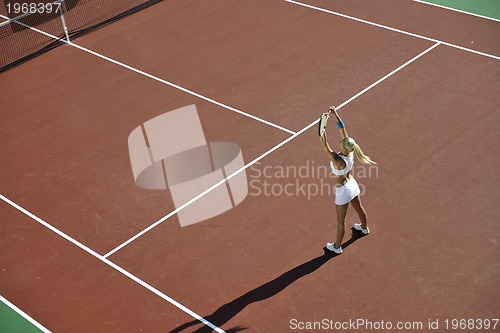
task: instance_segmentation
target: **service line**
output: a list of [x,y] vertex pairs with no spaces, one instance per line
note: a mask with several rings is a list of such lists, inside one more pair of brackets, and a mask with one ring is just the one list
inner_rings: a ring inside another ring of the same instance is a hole
[[[215,100],[171,82],[158,77],[116,60],[84,47],[74,43],[50,34],[38,29],[20,22],[15,19],[10,20],[14,22],[38,33],[42,34],[55,40],[59,41],[100,58],[120,66],[134,72],[184,92],[236,113],[237,113],[260,122],[291,134],[295,134],[295,132],[289,129],[256,116]],[[8,19],[6,16],[0,14],[0,17]]]

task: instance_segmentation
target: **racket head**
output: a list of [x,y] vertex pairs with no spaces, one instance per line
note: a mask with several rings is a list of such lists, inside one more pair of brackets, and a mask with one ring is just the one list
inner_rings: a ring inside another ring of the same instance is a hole
[[318,133],[320,137],[323,135],[326,129],[326,126],[329,118],[329,114],[327,113],[323,113],[319,121]]

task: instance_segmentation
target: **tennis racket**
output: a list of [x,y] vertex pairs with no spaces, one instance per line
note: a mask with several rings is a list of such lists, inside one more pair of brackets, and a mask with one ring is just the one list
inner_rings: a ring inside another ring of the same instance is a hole
[[324,132],[325,132],[327,123],[330,115],[328,114],[330,113],[323,113],[319,121],[319,125],[318,132],[319,136],[323,136]]

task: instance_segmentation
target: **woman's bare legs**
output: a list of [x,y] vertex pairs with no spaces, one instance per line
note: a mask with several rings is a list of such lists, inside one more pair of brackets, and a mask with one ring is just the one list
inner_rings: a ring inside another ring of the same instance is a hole
[[363,230],[367,228],[367,215],[365,210],[361,202],[360,196],[358,194],[358,196],[354,198],[351,202],[351,203],[353,207],[357,213],[360,219]]
[[347,213],[348,208],[348,204],[344,204],[346,205],[336,205],[336,209],[338,222],[337,229],[337,236],[336,240],[335,245],[337,248],[341,246],[345,231],[345,220]]

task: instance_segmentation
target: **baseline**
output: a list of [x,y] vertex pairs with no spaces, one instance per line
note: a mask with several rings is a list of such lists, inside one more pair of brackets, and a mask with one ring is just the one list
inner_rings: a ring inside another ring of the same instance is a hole
[[333,11],[323,8],[315,6],[292,0],[283,0],[286,2],[307,8],[330,14],[339,16],[348,19],[356,21],[374,26],[396,32],[418,38],[430,41],[436,43],[438,43],[469,52],[499,60],[500,60],[500,57],[490,54],[463,47],[455,44],[450,43],[436,39],[413,33],[403,30],[391,27],[373,22],[351,16]]
[[38,329],[44,333],[50,333],[52,332],[39,323],[34,319],[19,308],[11,302],[1,295],[0,296],[0,302],[2,302],[9,307],[19,315],[22,317]]

